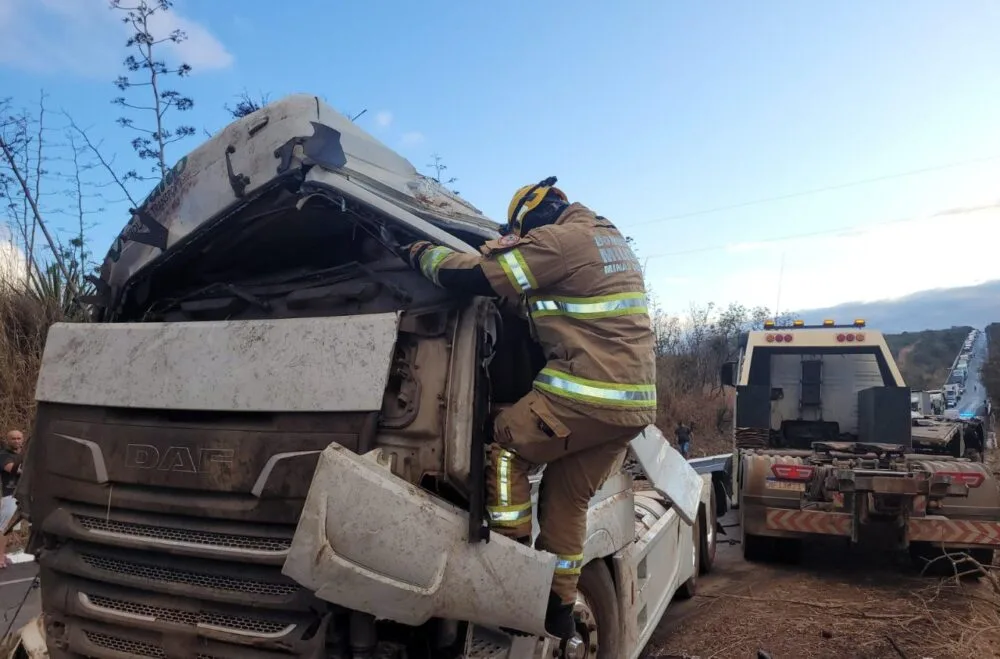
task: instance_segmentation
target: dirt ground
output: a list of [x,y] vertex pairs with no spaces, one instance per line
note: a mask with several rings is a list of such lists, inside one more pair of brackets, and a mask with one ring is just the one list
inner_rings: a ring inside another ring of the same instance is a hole
[[[732,513],[723,520],[728,536],[722,535],[713,572],[700,580],[698,593],[692,600],[672,603],[663,621],[648,645],[642,659],[737,659],[765,657],[772,659],[983,659],[1000,655],[1000,571],[977,581],[923,577],[907,556],[887,556],[851,549],[836,541],[806,544],[801,561],[796,565],[745,563],[739,545],[726,545],[726,538],[739,539],[738,515]],[[995,450],[989,457],[994,470],[1000,469],[1000,455]]]

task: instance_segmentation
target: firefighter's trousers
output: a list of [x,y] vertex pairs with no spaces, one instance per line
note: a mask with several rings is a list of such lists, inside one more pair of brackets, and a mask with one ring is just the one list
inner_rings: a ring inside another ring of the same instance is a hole
[[486,480],[488,513],[492,530],[523,542],[530,540],[532,516],[528,473],[540,465],[546,465],[539,494],[539,535],[536,548],[554,553],[558,558],[551,589],[567,604],[574,601],[583,559],[588,503],[616,464],[620,464],[630,441],[642,431],[644,427],[625,427],[604,423],[589,416],[559,404],[533,390],[512,406],[498,414],[494,423],[494,443],[490,445]]

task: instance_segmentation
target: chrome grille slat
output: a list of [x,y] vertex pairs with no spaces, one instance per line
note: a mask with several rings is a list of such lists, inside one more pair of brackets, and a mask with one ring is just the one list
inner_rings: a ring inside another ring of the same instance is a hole
[[295,583],[278,583],[206,573],[159,565],[152,565],[92,554],[83,553],[79,556],[87,565],[96,569],[156,582],[169,583],[244,594],[271,596],[288,596],[293,594],[299,589]]
[[204,611],[191,611],[147,604],[91,594],[80,593],[81,602],[85,607],[127,617],[152,621],[162,621],[242,635],[273,639],[289,634],[297,626],[286,622]]
[[118,652],[133,655],[131,656],[153,659],[166,659],[165,650],[150,643],[128,639],[85,629],[84,633],[88,641],[99,647]]
[[149,540],[163,544],[176,544],[208,547],[235,552],[246,552],[276,554],[287,553],[292,539],[244,535],[168,527],[98,518],[86,515],[74,514],[74,518],[78,523],[91,532]]

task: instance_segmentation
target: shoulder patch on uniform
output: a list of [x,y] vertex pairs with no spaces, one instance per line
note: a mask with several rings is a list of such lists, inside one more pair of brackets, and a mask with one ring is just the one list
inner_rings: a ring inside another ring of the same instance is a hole
[[508,234],[501,237],[497,242],[498,246],[502,248],[507,248],[512,247],[520,242],[521,238],[514,234]]

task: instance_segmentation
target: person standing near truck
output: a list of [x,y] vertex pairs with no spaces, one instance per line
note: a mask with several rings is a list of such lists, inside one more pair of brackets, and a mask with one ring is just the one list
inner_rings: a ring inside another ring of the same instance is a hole
[[14,495],[19,477],[22,471],[22,454],[24,439],[23,434],[20,430],[12,429],[7,433],[4,446],[0,453],[0,500],[0,569],[8,567],[9,563],[6,553],[8,528],[17,511],[17,504]]
[[537,465],[546,464],[541,492],[538,548],[558,556],[546,616],[546,630],[557,638],[571,638],[576,631],[572,612],[582,566],[588,502],[623,455],[630,441],[656,419],[654,344],[642,272],[629,243],[611,222],[578,203],[571,204],[552,178],[518,189],[510,203],[504,235],[483,245],[482,256],[469,255],[421,240],[406,247],[404,253],[413,266],[440,287],[469,294],[503,298],[526,304],[533,333],[548,361],[537,375],[531,392],[496,416],[486,479],[490,526],[499,533],[530,545],[532,513],[528,473]]
[[685,459],[689,458],[690,449],[692,437],[692,430],[690,426],[678,421],[675,433],[677,443],[679,451]]

